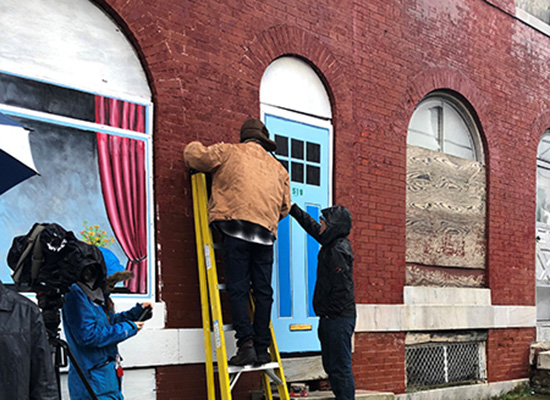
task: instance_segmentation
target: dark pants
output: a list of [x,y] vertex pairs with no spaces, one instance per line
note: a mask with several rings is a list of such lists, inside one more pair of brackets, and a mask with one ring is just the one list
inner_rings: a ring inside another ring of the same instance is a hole
[[328,375],[329,381],[336,400],[355,400],[355,388],[352,370],[351,347],[351,339],[354,331],[356,318],[336,318],[332,319],[321,317],[319,322],[318,335],[321,345],[322,360],[325,371]]
[[[273,301],[273,290],[271,285],[273,256],[273,246],[256,244],[239,239],[224,235],[223,239],[226,283],[229,299],[234,329],[236,330],[237,346],[241,346],[246,341],[253,338],[255,348],[262,351],[267,349],[271,342],[271,337],[269,327],[271,316],[271,308]],[[248,311],[249,293],[252,286],[255,308],[253,326]]]

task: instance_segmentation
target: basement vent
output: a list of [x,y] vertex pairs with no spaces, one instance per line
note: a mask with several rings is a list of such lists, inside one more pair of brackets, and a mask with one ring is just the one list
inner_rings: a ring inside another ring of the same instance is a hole
[[485,380],[485,342],[460,342],[458,343],[438,343],[422,344],[406,346],[406,371],[407,389],[420,389],[457,384],[476,383]]

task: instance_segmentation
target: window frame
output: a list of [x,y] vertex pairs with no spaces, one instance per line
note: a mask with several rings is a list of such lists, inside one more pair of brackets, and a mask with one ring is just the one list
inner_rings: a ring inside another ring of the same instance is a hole
[[[410,126],[413,120],[414,115],[419,108],[429,103],[434,102],[440,102],[443,110],[443,119],[445,118],[444,113],[444,105],[448,105],[455,110],[462,119],[469,131],[469,137],[474,155],[473,161],[476,161],[485,164],[484,148],[479,127],[473,113],[464,100],[449,92],[437,90],[426,95],[416,106],[411,116],[407,129],[407,138],[410,134]],[[440,147],[439,152],[452,156],[458,157],[445,151],[445,130],[442,129],[440,138],[437,139]]]
[[[145,143],[145,168],[147,211],[147,241],[148,260],[147,269],[147,293],[127,293],[115,292],[110,296],[116,299],[117,304],[121,303],[125,304],[126,300],[133,304],[137,301],[155,301],[157,293],[156,259],[155,244],[154,207],[153,142],[153,102],[133,96],[93,91],[43,79],[28,75],[16,74],[10,71],[0,70],[0,73],[72,90],[88,94],[101,96],[145,106],[145,132],[143,133],[82,120],[27,108],[0,103],[0,111],[6,115],[28,119],[63,127],[72,128],[93,133],[100,132],[123,137],[140,140]],[[28,297],[34,297],[30,292]]]

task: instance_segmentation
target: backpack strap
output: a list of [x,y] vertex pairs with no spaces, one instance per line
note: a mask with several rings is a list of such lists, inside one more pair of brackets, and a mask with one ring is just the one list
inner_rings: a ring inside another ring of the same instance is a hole
[[37,278],[39,268],[43,260],[42,251],[42,247],[39,238],[40,238],[40,234],[45,228],[45,226],[38,224],[33,230],[27,240],[27,244],[25,249],[21,255],[18,261],[12,277],[14,282],[18,283],[25,263],[25,260],[31,251],[32,249],[32,253],[31,280],[31,284],[34,284],[34,280]]

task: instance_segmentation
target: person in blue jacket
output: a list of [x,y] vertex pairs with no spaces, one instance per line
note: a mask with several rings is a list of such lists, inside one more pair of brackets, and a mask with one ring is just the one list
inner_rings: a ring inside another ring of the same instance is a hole
[[[106,261],[107,283],[105,288],[96,287],[97,273],[93,271],[87,271],[84,281],[73,284],[65,297],[66,301],[63,307],[63,320],[64,330],[68,344],[76,360],[80,366],[98,399],[123,399],[121,388],[122,369],[118,352],[117,344],[133,336],[142,328],[144,323],[136,321],[147,305],[152,307],[152,303],[142,303],[125,312],[115,313],[112,301],[109,297],[109,293],[117,282],[128,279],[134,275],[124,269],[114,254],[108,249],[100,248]],[[68,381],[69,391],[71,400],[87,400],[91,398],[72,363],[69,368]]]

